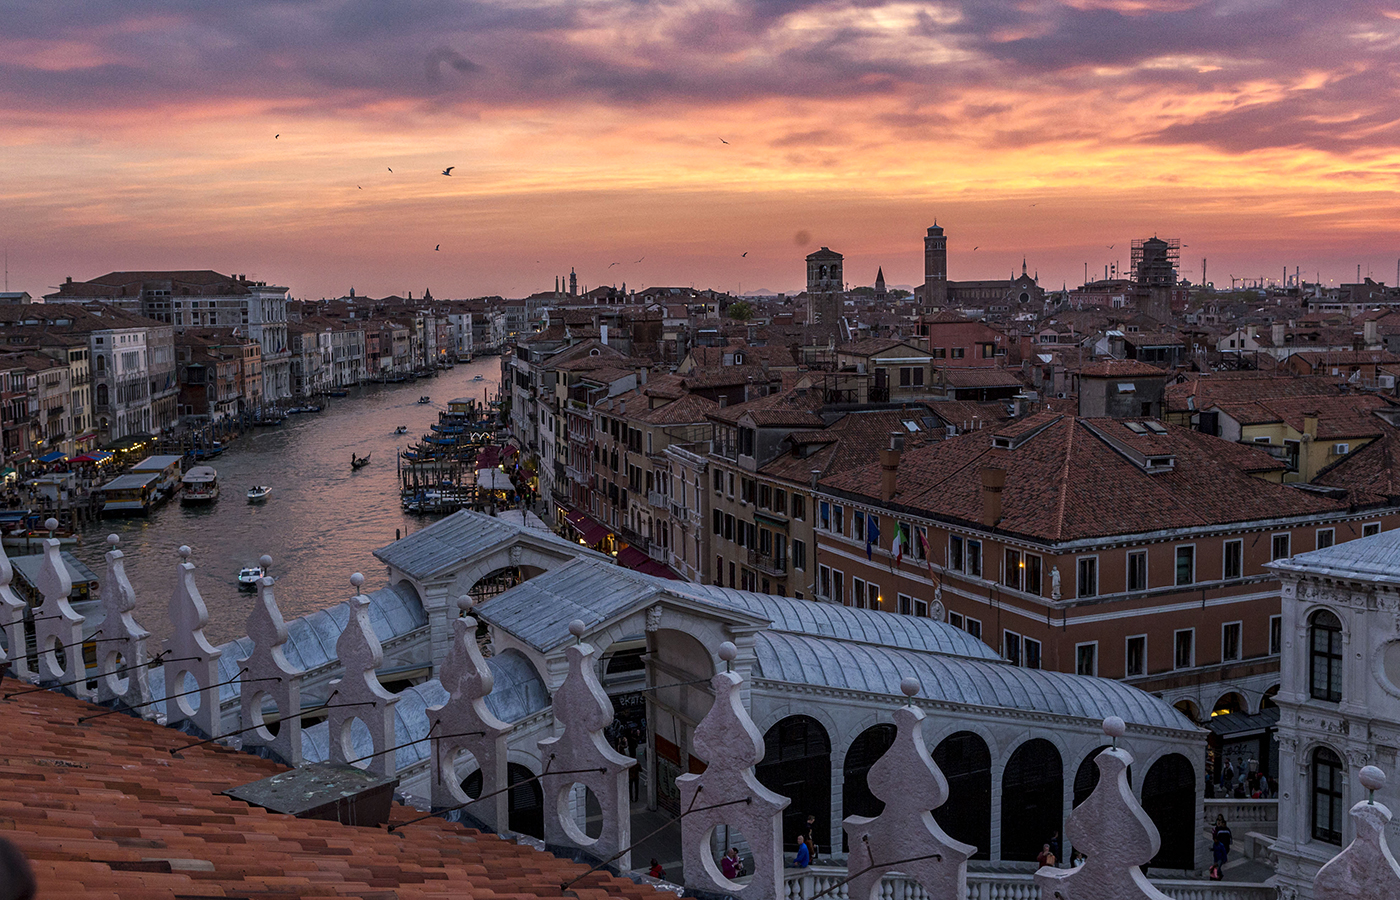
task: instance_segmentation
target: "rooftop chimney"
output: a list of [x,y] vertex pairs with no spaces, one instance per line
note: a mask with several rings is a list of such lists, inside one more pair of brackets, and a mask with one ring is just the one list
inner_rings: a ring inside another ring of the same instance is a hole
[[809,474],[810,478],[810,487],[814,489],[816,488],[821,474],[821,469],[812,469]]
[[1282,346],[1285,340],[1285,334],[1286,328],[1285,324],[1276,322],[1271,325],[1271,339],[1275,347]]
[[982,497],[982,524],[989,528],[995,527],[1002,519],[1002,492],[1006,482],[1006,471],[1003,460],[1003,454],[994,453],[988,455],[989,463],[981,469]]
[[1365,322],[1363,326],[1363,339],[1366,345],[1370,346],[1379,343],[1378,322],[1374,319],[1370,319]]
[[608,345],[608,325],[602,324],[600,327],[600,340],[603,345]]
[[888,502],[894,498],[896,492],[898,469],[904,444],[904,436],[898,432],[890,432],[890,444],[888,448],[881,450],[881,499]]
[[1307,438],[1315,440],[1317,436],[1319,414],[1315,411],[1311,411],[1303,413],[1303,433]]

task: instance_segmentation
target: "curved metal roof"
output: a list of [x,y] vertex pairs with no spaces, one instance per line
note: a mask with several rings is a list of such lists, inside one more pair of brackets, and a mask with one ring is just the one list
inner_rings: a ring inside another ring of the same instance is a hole
[[1378,583],[1400,584],[1400,531],[1395,530],[1334,545],[1328,548],[1304,553],[1268,564],[1270,568],[1285,572],[1329,576]]
[[[501,720],[511,723],[548,707],[550,698],[543,682],[530,662],[519,653],[507,652],[486,660],[495,678],[494,690],[486,697],[487,707]],[[400,691],[395,708],[395,756],[397,769],[402,769],[428,760],[433,742],[424,740],[431,726],[427,709],[445,704],[449,694],[435,679]],[[324,722],[302,731],[302,753],[307,762],[326,762],[329,758],[329,724]],[[374,752],[369,730],[356,720],[351,729],[351,759],[366,756]]]
[[837,604],[793,599],[737,590],[719,586],[684,583],[667,587],[670,591],[724,607],[749,613],[771,621],[773,630],[967,657],[997,660],[1002,658],[983,642],[958,628],[935,620],[848,607]]
[[461,510],[374,552],[375,557],[411,577],[422,581],[462,561],[501,547],[519,536],[550,547],[553,551],[568,556],[591,555],[601,557],[574,542],[564,539],[546,528],[532,528],[469,510]]
[[869,692],[900,698],[900,681],[911,676],[921,682],[921,697],[960,704],[1016,709],[1099,720],[1114,714],[1133,724],[1192,731],[1197,727],[1169,704],[1135,688],[1108,679],[1023,668],[1004,661],[952,658],[926,652],[767,630],[754,636],[761,677],[776,681]]
[[[306,671],[336,660],[336,642],[349,620],[349,600],[330,608],[310,613],[287,623],[288,639],[283,649],[289,663]],[[368,594],[370,622],[378,639],[383,643],[427,625],[427,617],[415,590],[406,583],[393,587],[386,587]],[[252,638],[245,636],[219,646],[223,653],[219,661],[219,680],[226,683],[237,676],[243,660],[249,656],[253,648]],[[165,697],[163,667],[151,671],[150,683],[153,699]],[[239,695],[240,684],[236,681],[220,687],[221,701],[227,701]]]

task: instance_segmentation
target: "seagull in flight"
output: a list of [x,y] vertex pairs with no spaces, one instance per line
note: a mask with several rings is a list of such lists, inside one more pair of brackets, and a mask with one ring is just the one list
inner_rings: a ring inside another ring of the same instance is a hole
[[1108,244],[1107,249],[1113,249],[1115,245],[1109,245]]
[[618,262],[613,262],[607,267],[610,268],[619,264]]
[[435,251],[440,251],[440,244],[439,244],[434,247]]
[[637,259],[636,263],[639,263],[645,259],[645,257],[644,257]]
[[452,169],[456,166],[449,166],[443,170],[441,174],[445,176],[451,176]]
[[974,246],[973,251],[977,250],[979,245],[978,246]]
[[386,167],[391,174],[393,171],[391,167],[387,167],[386,165]]
[[728,141],[722,138],[719,138],[720,142],[725,144],[728,145],[729,143]]
[[746,258],[747,254],[747,251],[745,251],[745,252],[741,254],[741,258]]
[[279,139],[280,137],[280,133],[278,133],[274,135],[274,139]]
[[363,189],[362,186],[358,185],[357,184],[357,188],[362,190]]

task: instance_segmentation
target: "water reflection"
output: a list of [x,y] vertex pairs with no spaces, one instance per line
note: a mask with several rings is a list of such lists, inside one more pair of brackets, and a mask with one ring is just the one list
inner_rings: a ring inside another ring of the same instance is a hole
[[[499,382],[499,358],[485,357],[429,379],[352,389],[350,397],[325,399],[322,413],[289,416],[282,426],[248,433],[211,463],[218,472],[222,496],[212,505],[166,504],[147,518],[105,519],[88,528],[74,554],[101,575],[106,533],[118,533],[137,600],[136,620],[158,638],[166,635],[167,605],[174,587],[179,545],[190,545],[198,584],[209,610],[208,638],[217,644],[243,635],[254,595],[237,591],[237,572],[266,553],[272,556],[278,604],[287,619],[338,603],[351,595],[350,574],[362,571],[371,590],[383,584],[384,571],[371,552],[395,540],[396,528],[405,534],[425,526],[432,519],[405,515],[400,508],[395,460],[399,449],[423,435],[450,399],[472,396],[483,402]],[[272,486],[272,495],[262,503],[248,503],[245,491],[256,483]],[[352,472],[350,456],[372,454],[372,464]],[[433,397],[431,406],[416,403],[422,394]],[[408,425],[408,434],[395,435],[398,425]]]

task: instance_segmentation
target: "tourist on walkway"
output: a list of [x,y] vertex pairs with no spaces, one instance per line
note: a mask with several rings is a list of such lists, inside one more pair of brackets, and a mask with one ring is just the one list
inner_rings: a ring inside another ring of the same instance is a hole
[[1051,848],[1049,843],[1045,843],[1036,860],[1039,866],[1044,867],[1055,867],[1057,859]]
[[736,847],[731,847],[721,861],[721,870],[724,877],[733,881],[744,874],[744,867]]
[[808,867],[811,861],[809,850],[804,835],[800,834],[797,837],[798,846],[796,856],[793,863],[793,867],[800,868]]
[[1218,814],[1212,834],[1214,864],[1222,868],[1226,863],[1232,840],[1232,835],[1223,814]]
[[652,878],[664,879],[665,875],[664,869],[656,858],[652,858],[649,873]]
[[815,815],[809,814],[806,818],[805,829],[803,833],[808,849],[810,861],[814,863],[817,861],[819,846],[815,832]]

